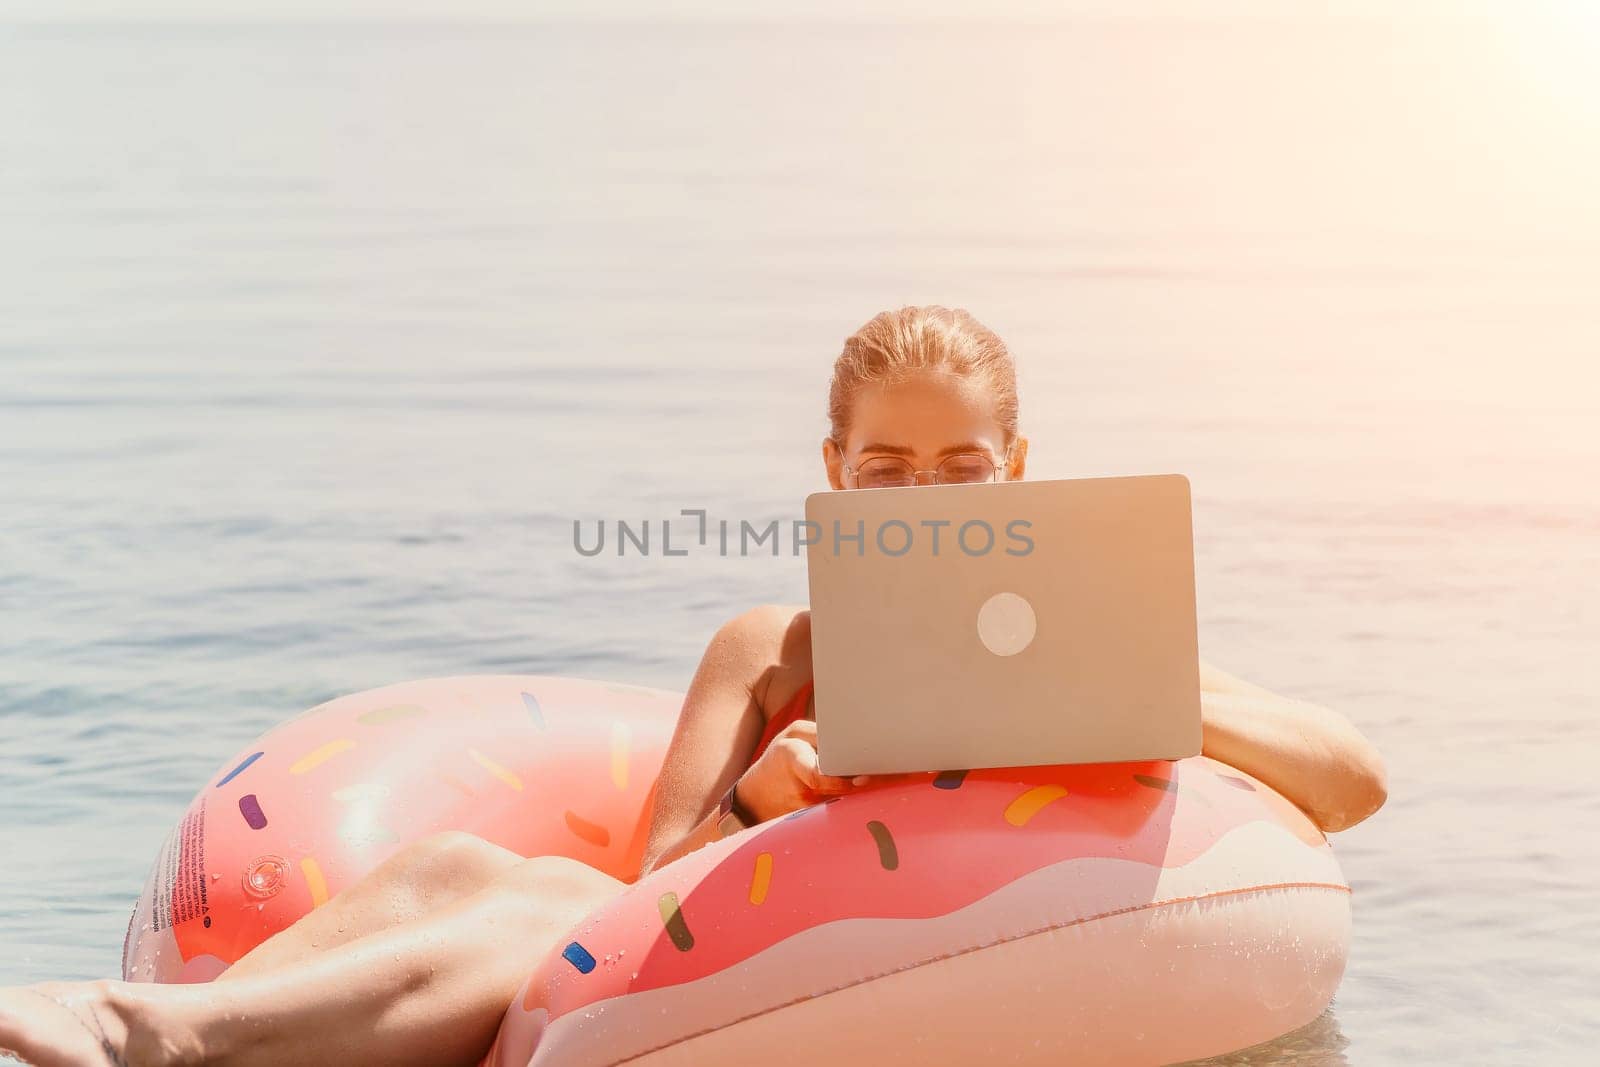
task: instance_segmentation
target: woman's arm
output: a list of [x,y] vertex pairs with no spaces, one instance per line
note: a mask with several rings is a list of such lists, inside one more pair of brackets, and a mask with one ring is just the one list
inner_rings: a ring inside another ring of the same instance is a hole
[[767,721],[762,709],[775,675],[790,681],[810,673],[809,613],[803,608],[765,605],[724,624],[711,641],[687,693],[676,729],[665,755],[640,877],[721,837],[715,803],[736,780],[740,804],[758,819],[771,819],[876,781],[880,776],[839,777],[823,774],[817,765],[815,723],[801,718],[778,733],[753,768],[748,763]]
[[1303,809],[1326,833],[1351,828],[1378,810],[1388,797],[1384,761],[1367,739],[1342,715],[1314,704],[1282,697],[1202,662],[1200,666],[1204,754],[1255,776]]
[[745,767],[765,727],[761,699],[782,645],[772,639],[786,627],[781,609],[763,605],[725,623],[711,639],[689,687],[660,774],[650,828],[639,877],[717,838],[715,803]]

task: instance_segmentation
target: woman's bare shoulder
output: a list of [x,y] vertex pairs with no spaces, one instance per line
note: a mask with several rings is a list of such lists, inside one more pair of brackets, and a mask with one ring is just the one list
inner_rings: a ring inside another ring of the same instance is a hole
[[741,650],[740,659],[765,664],[758,678],[752,678],[751,691],[757,702],[768,714],[788,701],[811,676],[810,613],[808,606],[768,604],[752,608],[731,619],[720,628],[715,641]]
[[743,640],[761,643],[776,650],[803,638],[809,641],[810,616],[809,607],[805,605],[764,604],[749,609],[726,622],[720,632]]

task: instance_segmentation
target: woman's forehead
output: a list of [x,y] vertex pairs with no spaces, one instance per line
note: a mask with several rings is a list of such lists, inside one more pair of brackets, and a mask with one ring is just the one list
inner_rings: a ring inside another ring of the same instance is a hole
[[972,381],[948,376],[923,375],[900,382],[874,383],[859,390],[854,398],[847,444],[849,451],[932,457],[966,451],[1000,451],[1004,432],[998,420],[995,399]]

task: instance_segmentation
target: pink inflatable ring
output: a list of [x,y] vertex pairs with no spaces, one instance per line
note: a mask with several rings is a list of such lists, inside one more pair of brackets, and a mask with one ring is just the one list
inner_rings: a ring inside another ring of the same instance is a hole
[[815,805],[707,846],[636,881],[656,777],[682,701],[679,694],[563,678],[502,676],[424,680],[342,697],[277,727],[229,761],[198,795],[162,849],[130,924],[122,969],[129,980],[204,981],[414,839],[445,829],[464,829],[526,854],[565,854],[633,883],[539,961],[509,1010],[485,1064],[539,1067],[747,1064],[802,1045],[806,1059],[840,1063],[1163,1064],[1214,1055],[1267,1040],[1312,1021],[1328,1006],[1344,970],[1350,929],[1349,889],[1324,837],[1303,813],[1261,782],[1213,760],[934,772]]

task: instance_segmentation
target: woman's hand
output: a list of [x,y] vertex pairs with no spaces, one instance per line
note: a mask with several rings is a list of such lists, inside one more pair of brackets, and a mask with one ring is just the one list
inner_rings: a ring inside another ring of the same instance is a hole
[[815,804],[825,798],[855,791],[880,777],[865,775],[842,777],[823,774],[818,768],[817,727],[813,720],[799,719],[787,726],[773,738],[758,760],[741,777],[736,786],[736,794],[740,802],[763,822]]

